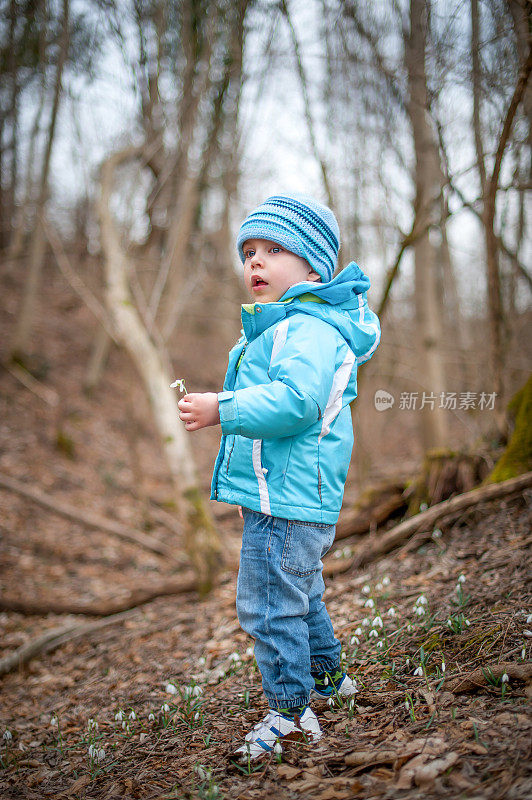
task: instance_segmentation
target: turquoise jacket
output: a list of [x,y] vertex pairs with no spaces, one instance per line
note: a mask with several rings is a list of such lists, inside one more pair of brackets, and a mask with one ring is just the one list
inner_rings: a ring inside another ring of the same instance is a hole
[[352,422],[349,404],[357,395],[357,367],[371,357],[381,339],[378,317],[368,308],[366,293],[371,282],[353,261],[334,280],[324,284],[305,282],[291,287],[277,303],[242,305],[243,335],[230,352],[228,368],[222,392],[218,394],[222,439],[213,474],[211,498],[282,518],[312,522],[335,524],[340,511],[353,442]]

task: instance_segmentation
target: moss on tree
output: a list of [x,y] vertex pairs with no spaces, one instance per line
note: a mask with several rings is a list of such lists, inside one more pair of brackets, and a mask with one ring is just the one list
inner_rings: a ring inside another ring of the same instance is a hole
[[515,477],[521,474],[532,470],[532,373],[527,382],[514,396],[508,405],[508,413],[511,419],[515,420],[513,433],[503,454],[488,477],[486,482],[497,483]]

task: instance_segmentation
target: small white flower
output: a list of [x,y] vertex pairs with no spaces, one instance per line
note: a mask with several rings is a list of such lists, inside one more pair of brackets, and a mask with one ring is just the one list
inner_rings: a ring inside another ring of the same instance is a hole
[[134,710],[130,710],[132,711],[129,714],[129,719],[131,720],[135,720],[136,718],[136,712],[135,714]]
[[148,716],[148,721],[153,721],[155,720],[155,716],[153,712],[149,712],[151,713]]
[[191,686],[186,686],[184,690],[184,695],[185,697],[189,697],[191,696],[193,691],[193,687]]
[[405,662],[406,666],[409,666],[410,664],[410,659],[408,658],[406,658]]
[[418,606],[415,611],[416,615],[420,616],[424,616],[426,612],[425,613],[425,608],[422,606]]
[[377,630],[374,628],[373,627],[369,634],[369,638],[378,638],[379,635]]
[[394,608],[392,607],[390,607],[386,613],[388,617],[394,617],[396,616],[396,612]]
[[354,635],[357,636],[363,635],[362,634],[363,632],[361,628],[359,627],[358,626],[354,632]]
[[328,686],[329,682],[329,679],[327,675],[324,680],[324,685],[327,686]]
[[350,698],[352,699],[349,702],[349,708],[352,710],[354,707],[355,703],[354,698]]
[[406,627],[407,632],[411,632],[412,630],[412,624],[410,623],[408,623]]
[[89,718],[88,723],[88,729],[91,730],[98,730],[99,726],[98,722],[93,719],[94,718]]
[[88,754],[90,758],[93,758],[95,755],[97,751],[97,747],[93,744],[91,744],[88,749]]
[[369,585],[367,584],[363,586],[362,590],[361,590],[363,594],[367,595],[369,594],[371,590]]
[[407,711],[411,710],[410,709],[410,704],[407,699],[407,701],[404,702],[404,706]]
[[469,627],[471,623],[470,622],[468,619],[463,620],[465,621],[466,626],[468,626]]
[[245,652],[247,656],[251,657],[254,655],[254,651],[253,647],[248,647]]
[[376,647],[379,649],[383,647],[384,646],[384,642],[383,641],[379,641],[376,643]]
[[203,693],[203,689],[199,686],[195,686],[193,690],[193,695],[197,697],[201,695]]
[[386,586],[390,585],[390,578],[387,576],[385,576],[382,580],[383,585]]
[[339,549],[335,551],[333,555],[334,558],[337,559],[341,558],[343,556],[343,552]]
[[383,587],[383,584],[379,582],[379,583],[376,584],[376,591],[382,591]]
[[170,384],[170,388],[176,388],[181,392],[185,393],[187,392],[185,384],[185,379],[176,379],[175,381]]
[[383,622],[381,617],[379,616],[378,616],[374,618],[372,625],[374,628],[378,627],[382,628],[383,626]]
[[442,673],[445,673],[446,669],[446,666],[445,661],[442,661],[441,668]]
[[526,620],[526,624],[530,624],[532,621],[532,614],[528,614]]
[[114,717],[115,721],[122,721],[123,719],[123,714],[122,710],[119,710],[115,715]]
[[165,687],[165,692],[172,695],[177,695],[178,691],[177,687],[172,683],[168,683]]
[[523,647],[521,651],[521,658],[524,660],[526,656],[526,647]]
[[331,697],[327,700],[327,703],[331,708],[334,704],[334,699],[335,698]]
[[207,776],[206,777],[206,773],[204,769],[201,765],[197,765],[194,769],[194,770],[201,781],[205,781]]
[[356,636],[352,636],[350,640],[350,644],[360,644],[360,641],[358,637]]
[[346,660],[347,657],[345,651],[342,651],[341,654],[341,658],[342,660]]
[[416,601],[416,605],[421,606],[428,605],[428,600],[423,594],[418,597]]
[[237,652],[233,652],[230,656],[230,660],[236,663],[240,661],[240,656]]
[[466,578],[464,574],[462,574],[464,573],[460,574],[457,580],[458,586],[466,581]]
[[421,666],[420,666],[418,667],[417,667],[413,674],[415,675],[413,676],[422,676],[423,674],[423,670]]
[[362,622],[362,625],[365,627],[369,626],[371,623],[370,619],[367,617],[365,617]]
[[57,727],[58,725],[58,720],[56,715],[53,715],[50,720],[50,726],[53,727]]
[[343,548],[342,553],[344,558],[347,558],[351,556],[352,552],[350,547],[348,546],[347,546]]
[[123,720],[122,725],[122,730],[123,728],[125,731],[128,726],[125,720],[124,722]]
[[274,746],[273,748],[273,752],[277,755],[281,754],[282,752],[282,748],[279,742],[277,741]]
[[198,663],[203,666],[206,662],[206,659],[204,657],[200,657],[198,660]]
[[11,732],[10,733],[9,729],[6,729],[3,734],[3,739],[7,742],[13,741],[12,740],[13,738]]
[[166,703],[164,703],[161,707],[161,711],[164,713],[168,712],[170,710],[170,706]]
[[194,716],[194,720],[197,721],[198,721],[200,717],[200,713],[198,712],[196,712]]
[[102,748],[97,751],[96,760],[99,762],[103,761],[105,758],[105,750]]
[[507,673],[506,672],[502,675],[501,680],[502,684],[510,682],[509,681],[509,677]]
[[432,533],[432,537],[433,539],[437,539],[441,537],[442,536],[442,532],[440,529],[436,528],[435,528]]
[[364,604],[364,607],[371,608],[373,609],[375,607],[375,603],[373,599],[369,598]]
[[447,627],[452,628],[452,620],[449,618],[447,621]]
[[422,512],[427,510],[428,506],[428,504],[424,502],[420,504],[420,511]]

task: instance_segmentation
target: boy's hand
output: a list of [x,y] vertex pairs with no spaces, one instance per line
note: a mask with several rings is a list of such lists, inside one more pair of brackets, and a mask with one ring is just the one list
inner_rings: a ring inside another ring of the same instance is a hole
[[216,393],[208,392],[206,393],[193,393],[185,395],[178,403],[178,407],[180,412],[180,418],[185,424],[186,431],[194,431],[206,427],[218,424],[220,421],[219,415],[218,398]]

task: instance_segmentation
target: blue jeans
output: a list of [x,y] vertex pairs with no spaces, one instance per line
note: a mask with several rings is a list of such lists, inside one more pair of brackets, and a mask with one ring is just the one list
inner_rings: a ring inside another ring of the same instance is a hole
[[241,627],[255,639],[255,657],[261,673],[263,688],[271,708],[290,708],[307,705],[314,682],[310,671],[329,671],[339,668],[341,645],[334,635],[332,624],[322,598],[324,587],[321,559],[334,542],[335,525],[293,521],[270,516],[243,508],[244,526],[237,587],[237,612]]

